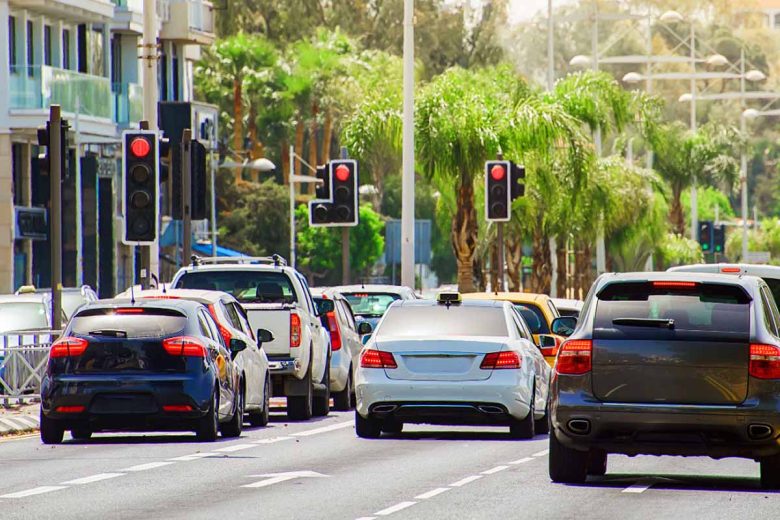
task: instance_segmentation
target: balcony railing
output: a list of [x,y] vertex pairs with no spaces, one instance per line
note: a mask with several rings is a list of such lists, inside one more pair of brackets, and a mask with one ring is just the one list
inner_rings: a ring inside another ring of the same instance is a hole
[[140,121],[143,117],[143,87],[137,84],[131,83],[114,83],[115,111],[115,122],[120,125],[126,125]]
[[48,66],[21,67],[17,66],[10,76],[10,109],[45,109],[54,104],[59,104],[64,112],[75,113],[79,102],[78,112],[83,115],[111,119],[114,109],[110,79]]

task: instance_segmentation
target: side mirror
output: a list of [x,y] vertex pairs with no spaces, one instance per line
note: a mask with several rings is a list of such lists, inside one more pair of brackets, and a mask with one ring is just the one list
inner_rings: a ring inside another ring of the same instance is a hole
[[554,319],[551,325],[551,330],[553,334],[565,337],[569,337],[573,333],[576,328],[578,319],[572,316],[562,316]]
[[333,300],[323,298],[319,298],[315,300],[317,311],[317,317],[322,316],[326,314],[335,310],[335,304]]
[[541,352],[544,357],[553,357],[557,356],[559,345],[559,340],[555,337],[551,335],[546,335],[542,334],[538,336],[538,346]]
[[245,350],[247,348],[247,344],[244,340],[236,338],[232,338],[229,345],[231,354],[234,359],[238,353]]
[[274,341],[274,336],[269,330],[261,328],[257,330],[257,335],[256,333],[257,340],[259,344],[268,343]]
[[373,332],[373,328],[371,324],[367,322],[363,321],[364,322],[360,322],[357,326],[357,331],[361,336],[370,334]]

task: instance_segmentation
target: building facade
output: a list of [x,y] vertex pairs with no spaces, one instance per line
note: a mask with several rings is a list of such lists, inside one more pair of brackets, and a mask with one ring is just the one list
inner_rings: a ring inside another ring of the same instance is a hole
[[[39,170],[37,129],[46,123],[50,104],[59,104],[70,125],[67,175],[63,181],[63,284],[68,287],[86,283],[100,289],[101,296],[110,295],[133,282],[134,261],[131,249],[120,244],[119,212],[121,131],[137,126],[143,115],[142,67],[138,57],[143,27],[143,0],[0,0],[0,87],[0,116],[0,293],[10,292],[24,283],[47,288],[50,284],[50,257],[48,240],[19,239],[15,216],[17,208],[49,206],[49,178]],[[202,0],[157,0],[159,46],[158,81],[159,101],[190,101],[193,96],[193,66],[200,56],[200,46],[213,43],[213,5]]]

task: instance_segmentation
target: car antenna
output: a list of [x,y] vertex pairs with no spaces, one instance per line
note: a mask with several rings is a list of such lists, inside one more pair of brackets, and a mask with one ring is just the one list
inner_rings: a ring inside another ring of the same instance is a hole
[[167,294],[166,285],[165,283],[160,284],[162,285],[162,292],[163,294]]
[[134,285],[131,285],[130,289],[131,293],[131,304],[133,305],[136,303],[134,295]]

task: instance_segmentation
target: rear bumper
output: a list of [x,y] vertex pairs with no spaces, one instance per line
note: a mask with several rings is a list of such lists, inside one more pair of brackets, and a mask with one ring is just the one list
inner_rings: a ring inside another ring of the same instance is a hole
[[268,356],[268,364],[269,370],[272,376],[280,376],[293,375],[297,377],[301,370],[301,364],[299,359],[290,357]]

